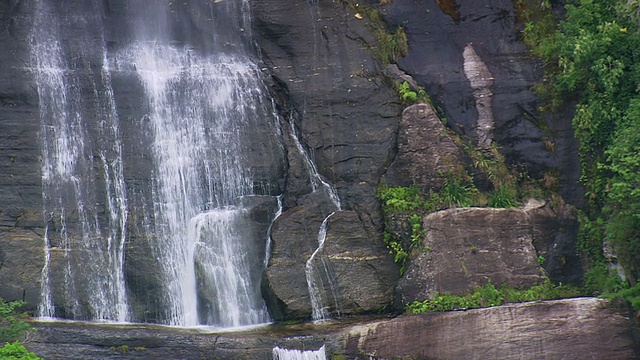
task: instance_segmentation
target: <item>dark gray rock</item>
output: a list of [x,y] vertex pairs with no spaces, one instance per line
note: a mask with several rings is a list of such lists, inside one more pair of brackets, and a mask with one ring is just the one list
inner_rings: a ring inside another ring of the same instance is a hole
[[40,287],[41,281],[40,277],[44,263],[44,243],[42,239],[44,232],[42,228],[36,228],[0,227],[0,285],[0,297],[6,301],[22,300],[27,302],[27,306],[23,310],[34,312],[39,302],[41,289]]
[[334,214],[327,223],[328,230],[323,253],[326,267],[331,270],[335,285],[336,300],[339,312],[345,315],[371,313],[375,313],[390,307],[393,297],[393,289],[399,277],[399,270],[385,245],[377,235],[373,226],[366,227],[362,224],[370,223],[367,219],[359,219],[357,213],[353,211],[342,211]]
[[271,235],[272,243],[272,251],[267,269],[265,271],[262,284],[264,297],[275,320],[309,318],[311,314],[311,304],[305,274],[305,265],[307,260],[318,246],[318,233],[324,217],[322,212],[315,205],[303,205],[285,212],[277,219],[273,226]]
[[583,260],[575,242],[578,236],[578,220],[577,211],[573,206],[563,203],[559,198],[543,205],[534,203],[530,200],[525,209],[529,213],[533,228],[533,244],[540,259],[545,272],[551,281],[562,284],[572,284],[579,285],[583,278]]
[[[371,35],[364,22],[356,19],[353,12],[337,2],[309,2],[262,0],[255,0],[252,4],[256,38],[265,60],[275,79],[274,86],[284,97],[282,107],[288,114],[288,121],[295,120],[300,130],[300,140],[307,147],[321,174],[337,187],[345,208],[354,208],[358,206],[375,218],[374,223],[381,224],[378,206],[372,199],[379,179],[392,158],[400,105],[394,92],[383,79],[380,68],[361,39],[371,39]],[[369,197],[367,201],[361,202],[362,197]]]
[[[312,264],[314,275],[319,279],[322,302],[334,316],[371,313],[387,309],[391,305],[393,298],[393,288],[399,272],[382,241],[377,234],[373,226],[365,227],[363,223],[371,223],[365,219],[360,219],[355,211],[339,211],[330,216],[326,224],[327,231],[323,250],[317,253]],[[304,218],[312,213],[313,209],[299,207],[282,215],[275,224],[272,235],[273,243],[273,251],[263,284],[265,296],[276,319],[291,318],[309,318],[311,314],[311,303],[305,271],[306,264],[311,255],[318,247],[318,234],[323,218],[317,213],[313,219]],[[304,239],[314,239],[310,243]]]
[[580,173],[576,142],[573,136],[570,112],[556,114],[553,119],[537,114],[538,98],[529,88],[542,79],[542,67],[538,60],[531,56],[519,33],[523,25],[518,22],[512,0],[496,0],[476,2],[394,0],[379,8],[390,28],[402,26],[407,34],[409,47],[408,55],[397,60],[398,67],[416,80],[426,91],[443,111],[450,127],[460,133],[475,139],[478,116],[477,103],[472,85],[464,70],[464,49],[471,44],[477,56],[485,63],[494,83],[489,88],[492,98],[491,103],[494,122],[493,137],[510,165],[524,164],[534,177],[541,178],[544,173],[552,169],[558,169],[561,195],[572,205],[582,205],[582,191],[578,184]]
[[[263,291],[275,317],[308,317],[311,311],[304,271],[305,263],[317,246],[318,231],[323,219],[335,209],[321,191],[312,192],[309,167],[302,158],[306,155],[316,164],[321,177],[337,189],[343,209],[354,210],[352,229],[357,232],[350,235],[360,243],[366,238],[370,243],[363,249],[354,249],[373,263],[378,262],[372,286],[384,292],[367,300],[372,295],[345,289],[355,280],[348,275],[354,273],[346,259],[335,262],[334,274],[339,271],[337,292],[345,291],[345,313],[362,313],[385,307],[379,302],[383,297],[389,305],[388,280],[396,276],[397,270],[386,265],[389,257],[382,244],[382,215],[375,194],[381,176],[393,157],[400,105],[394,92],[381,75],[381,70],[364,43],[372,43],[372,36],[364,21],[356,19],[353,12],[339,3],[257,0],[252,3],[256,38],[266,65],[272,73],[271,87],[284,119],[284,140],[288,156],[288,168],[284,198],[285,212],[273,228],[273,255],[264,276]],[[330,240],[334,229],[330,218],[327,252],[344,251],[343,245],[334,245]],[[305,154],[301,154],[293,139],[296,134]],[[381,257],[373,261],[371,251]],[[343,271],[345,277],[344,284],[340,283]],[[325,259],[326,263],[334,265],[332,260]],[[338,244],[346,241],[341,236]]]

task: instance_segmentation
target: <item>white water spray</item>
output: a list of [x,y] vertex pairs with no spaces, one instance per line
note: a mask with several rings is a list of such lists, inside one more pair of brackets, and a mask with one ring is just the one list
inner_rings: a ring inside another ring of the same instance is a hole
[[316,350],[308,350],[286,349],[280,348],[276,346],[273,350],[273,360],[326,360],[326,355],[325,346],[323,345],[320,349]]

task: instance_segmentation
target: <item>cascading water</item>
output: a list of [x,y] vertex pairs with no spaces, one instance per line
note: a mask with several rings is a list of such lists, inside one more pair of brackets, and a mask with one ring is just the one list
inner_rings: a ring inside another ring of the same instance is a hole
[[[208,58],[202,58],[190,49],[179,49],[153,42],[136,44],[116,57],[119,64],[134,64],[136,73],[143,85],[149,101],[149,118],[153,132],[153,150],[156,162],[153,189],[153,217],[155,221],[156,243],[153,250],[160,261],[168,303],[171,307],[168,311],[169,323],[175,325],[196,325],[200,323],[194,262],[196,256],[201,267],[207,269],[222,266],[232,278],[219,279],[232,288],[243,289],[247,284],[241,284],[248,275],[240,262],[236,268],[216,263],[222,258],[197,255],[196,246],[205,252],[209,244],[200,237],[196,238],[189,236],[189,232],[202,232],[192,227],[210,226],[209,231],[229,242],[239,240],[215,227],[215,221],[227,221],[221,227],[229,227],[229,209],[220,209],[233,204],[240,196],[251,194],[252,183],[241,148],[243,131],[255,115],[250,113],[250,99],[260,96],[255,67],[245,59],[224,54]],[[260,299],[259,294],[251,294],[255,299],[237,302],[238,311],[250,313],[244,321],[240,315],[228,317],[223,311],[214,311],[222,317],[210,320],[222,326],[238,326],[267,321],[265,309],[256,309],[255,303]],[[224,308],[225,304],[236,306],[225,294],[218,297],[213,308]],[[203,276],[217,274],[213,271]],[[207,218],[205,222],[196,219]]]
[[[121,321],[128,321],[128,307],[125,293],[122,267],[127,215],[122,162],[122,150],[119,135],[119,122],[113,98],[108,65],[105,55],[97,70],[85,62],[70,64],[65,61],[64,51],[78,51],[70,47],[64,50],[56,34],[60,27],[46,2],[37,2],[34,29],[31,37],[33,70],[39,94],[43,161],[42,171],[43,209],[47,223],[45,231],[45,267],[43,271],[42,290],[43,294],[39,312],[42,317],[53,317],[56,312],[51,293],[51,262],[52,252],[62,259],[64,302],[59,305],[67,316],[74,318]],[[100,119],[98,139],[91,139],[86,123],[87,116]],[[99,222],[100,204],[104,205],[109,214],[106,224]],[[91,91],[94,95],[92,104],[82,103],[82,91]],[[94,192],[97,181],[105,184],[106,195]],[[89,83],[89,89],[81,89],[80,82]],[[79,285],[85,279],[91,279],[86,285]],[[52,237],[52,227],[56,229],[57,236]],[[93,157],[99,158],[99,164],[94,163]],[[104,40],[100,37],[96,42],[104,44]],[[83,39],[87,45],[93,42],[88,39]],[[80,306],[80,297],[86,305]]]
[[325,346],[323,345],[320,349],[316,350],[307,350],[305,351],[293,349],[285,349],[277,347],[273,348],[273,360],[326,360],[326,355]]
[[[335,296],[334,285],[331,279],[330,272],[326,263],[322,258],[322,252],[327,232],[327,223],[330,217],[337,211],[341,210],[341,205],[339,197],[334,188],[328,183],[322,179],[315,164],[304,149],[298,137],[293,121],[291,119],[290,124],[292,136],[297,149],[303,158],[310,174],[312,189],[314,192],[318,190],[320,185],[329,199],[335,207],[335,211],[329,214],[324,218],[319,230],[318,237],[318,246],[307,261],[305,265],[305,272],[312,309],[312,319],[316,322],[320,322],[329,319],[330,315],[328,310],[326,287],[330,288],[337,308],[337,301]],[[319,270],[315,264],[318,260],[322,262],[323,266]],[[322,280],[323,274],[329,283],[325,287]]]
[[[233,327],[268,322],[269,317],[259,290],[260,274],[263,268],[264,232],[256,242],[250,214],[241,201],[242,197],[259,194],[265,188],[253,177],[247,158],[247,143],[267,143],[274,138],[267,133],[256,135],[255,127],[276,132],[271,104],[265,98],[258,68],[241,47],[220,47],[213,45],[207,51],[175,42],[172,36],[171,14],[176,10],[163,1],[132,1],[127,5],[132,14],[125,16],[133,25],[126,42],[111,50],[103,36],[77,39],[70,29],[82,28],[81,33],[93,34],[103,18],[101,1],[89,1],[62,12],[57,12],[52,0],[35,2],[37,8],[32,39],[32,66],[39,94],[42,130],[44,216],[47,223],[45,234],[45,266],[43,270],[41,316],[113,321],[146,320],[139,298],[132,306],[133,286],[127,279],[128,246],[141,246],[141,239],[147,239],[150,252],[144,262],[156,274],[146,286],[157,294],[154,321],[181,326],[208,324],[224,327]],[[132,95],[121,95],[111,81],[126,81],[139,87],[139,101],[126,102],[123,107],[138,106],[141,120],[128,118],[127,133],[122,129],[118,103]],[[149,169],[126,166],[127,149],[141,152],[136,156],[150,164]],[[247,1],[243,1],[237,9],[241,14],[234,28],[239,34],[248,24]],[[213,8],[213,2],[203,2],[192,5],[184,3],[185,12]],[[127,224],[133,213],[140,223]],[[138,234],[133,240],[129,226],[134,226]],[[148,176],[138,174],[148,170]]]

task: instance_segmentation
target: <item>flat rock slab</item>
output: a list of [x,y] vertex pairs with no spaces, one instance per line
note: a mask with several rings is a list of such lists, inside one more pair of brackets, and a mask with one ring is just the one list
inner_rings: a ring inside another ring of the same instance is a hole
[[639,355],[638,342],[634,343],[633,322],[628,311],[615,308],[608,300],[592,298],[577,298],[552,301],[523,303],[482,309],[401,317],[393,320],[356,326],[347,330],[346,350],[348,354],[368,355],[380,359],[398,358],[427,359],[637,359]]
[[276,346],[289,349],[316,350],[324,344],[328,357],[351,359],[390,359],[395,358],[432,359],[637,359],[640,354],[636,324],[628,304],[593,298],[577,298],[561,300],[515,304],[475,310],[405,316],[381,320],[365,320],[358,323],[339,321],[323,325],[305,324],[290,326],[269,325],[264,327],[235,332],[215,332],[136,324],[129,325],[43,322],[34,324],[38,330],[29,335],[26,347],[45,360],[69,359],[272,359],[272,349]]

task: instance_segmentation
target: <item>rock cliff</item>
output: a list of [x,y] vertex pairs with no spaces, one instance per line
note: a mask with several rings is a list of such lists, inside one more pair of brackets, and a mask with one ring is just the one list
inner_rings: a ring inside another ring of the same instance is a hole
[[[317,248],[321,224],[326,223],[325,248],[318,255],[323,268],[322,284],[332,301],[327,306],[333,316],[379,313],[397,307],[439,291],[462,292],[490,278],[494,283],[533,284],[541,279],[538,257],[545,257],[544,268],[553,281],[579,282],[581,262],[575,251],[576,223],[572,206],[540,206],[522,209],[453,209],[424,216],[426,251],[414,251],[403,279],[383,241],[384,216],[375,195],[381,180],[393,185],[417,184],[428,190],[439,190],[449,169],[468,167],[470,159],[448,133],[447,127],[484,149],[496,143],[510,166],[525,169],[535,178],[558,173],[560,193],[569,204],[580,205],[579,168],[570,121],[544,119],[535,113],[537,98],[528,88],[542,77],[540,68],[519,39],[515,10],[511,1],[466,2],[397,0],[386,2],[369,1],[392,30],[401,25],[408,37],[408,53],[395,64],[428,93],[445,119],[439,119],[433,106],[415,105],[401,114],[404,106],[372,54],[377,42],[370,28],[354,7],[338,1],[251,0],[253,28],[244,30],[254,38],[214,37],[227,46],[257,47],[261,70],[279,116],[279,133],[266,142],[250,141],[246,151],[254,155],[249,166],[258,173],[255,186],[282,197],[282,213],[271,225],[271,257],[261,279],[262,294],[275,320],[308,319],[312,311],[304,266]],[[46,359],[78,358],[158,358],[170,353],[185,359],[208,357],[270,359],[273,346],[316,349],[326,342],[331,353],[351,358],[411,356],[417,358],[582,358],[586,356],[632,358],[639,355],[628,310],[615,310],[604,300],[576,299],[553,302],[522,304],[463,312],[402,317],[354,326],[306,327],[282,334],[272,328],[247,333],[214,335],[149,327],[110,327],[39,323],[27,346]],[[27,1],[0,0],[0,64],[0,256],[0,298],[28,300],[31,312],[40,299],[40,274],[44,261],[43,246],[44,228],[38,98],[29,63],[33,9]],[[137,321],[156,322],[161,315],[157,302],[161,289],[157,284],[158,266],[149,256],[151,240],[140,225],[145,214],[132,213],[127,224],[131,237],[126,248],[126,279]],[[124,123],[126,162],[132,191],[139,191],[153,172],[143,150],[151,145],[136,141],[144,126],[143,89],[131,73],[123,72],[113,78]],[[223,2],[171,3],[176,17],[168,23],[181,35],[180,42],[206,52],[214,35],[203,13],[220,14]],[[125,35],[127,1],[100,1],[100,20],[108,24],[103,35],[109,51],[118,51],[128,40]],[[269,200],[255,206],[247,231],[264,241],[275,204]],[[68,20],[83,9],[82,2],[70,0],[69,10],[58,9]],[[204,284],[203,298],[215,296]],[[257,136],[267,132],[262,127],[251,130]],[[74,27],[63,27],[73,39]],[[336,189],[338,204],[328,188]],[[215,25],[225,29],[225,20]]]

